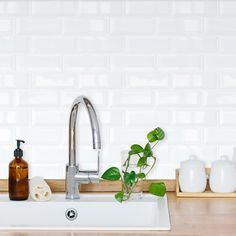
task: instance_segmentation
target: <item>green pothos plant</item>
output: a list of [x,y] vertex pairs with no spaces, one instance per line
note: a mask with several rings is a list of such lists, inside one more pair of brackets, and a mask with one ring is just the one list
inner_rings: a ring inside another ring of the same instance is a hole
[[[138,144],[131,145],[130,149],[127,155],[127,159],[125,161],[122,165],[122,170],[116,167],[111,167],[103,173],[102,178],[106,180],[113,181],[121,180],[122,184],[122,188],[121,191],[116,193],[115,197],[117,201],[122,202],[128,200],[133,192],[139,181],[147,178],[149,174],[154,167],[156,163],[157,159],[153,154],[153,149],[158,143],[160,141],[164,139],[165,135],[164,131],[158,127],[148,133],[147,136],[148,141],[144,147]],[[149,192],[154,195],[163,197],[166,192],[166,187],[164,183],[151,183],[149,187]],[[137,165],[136,172],[133,170],[129,172],[130,163],[134,155],[138,155],[138,159],[136,165]]]

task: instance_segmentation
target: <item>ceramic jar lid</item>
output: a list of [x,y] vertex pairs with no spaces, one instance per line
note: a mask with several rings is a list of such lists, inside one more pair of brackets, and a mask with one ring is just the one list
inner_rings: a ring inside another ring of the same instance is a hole
[[198,156],[192,155],[188,157],[190,158],[189,159],[181,162],[180,165],[180,169],[185,168],[200,168],[204,167],[204,162],[203,162],[196,157]]

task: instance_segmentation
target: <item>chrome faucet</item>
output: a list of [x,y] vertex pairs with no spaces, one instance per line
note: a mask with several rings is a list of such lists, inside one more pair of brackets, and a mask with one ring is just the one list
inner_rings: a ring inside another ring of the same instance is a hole
[[[99,151],[101,148],[101,142],[99,126],[96,114],[92,104],[87,98],[83,96],[79,96],[73,102],[71,111],[70,115],[69,128],[69,162],[66,167],[66,199],[79,199],[79,184],[99,183]],[[97,157],[96,161],[97,165],[97,170],[80,171],[76,156],[76,129],[77,113],[82,104],[85,107],[88,113],[92,131],[92,135],[93,149],[97,150]]]

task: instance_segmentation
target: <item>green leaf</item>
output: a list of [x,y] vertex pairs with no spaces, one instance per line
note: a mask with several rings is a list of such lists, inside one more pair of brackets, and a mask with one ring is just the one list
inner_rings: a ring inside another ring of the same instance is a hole
[[143,179],[146,177],[145,173],[139,173],[136,175],[138,177],[136,178]]
[[149,157],[153,155],[152,149],[149,143],[147,143],[144,150],[144,155],[145,157]]
[[162,197],[165,195],[166,191],[166,187],[164,183],[154,183],[150,184],[149,188],[149,192],[154,195]]
[[142,156],[144,157],[139,158],[137,165],[138,167],[142,167],[147,165],[147,157],[146,156]]
[[130,178],[130,183],[133,184],[134,183],[136,178],[136,174],[135,171],[131,171],[129,178]]
[[128,154],[130,156],[134,154],[135,154],[131,149]]
[[163,140],[165,136],[165,134],[163,130],[159,127],[155,129],[154,132],[156,136],[157,140]]
[[125,172],[124,175],[124,180],[125,184],[129,184],[129,172]]
[[104,172],[102,176],[100,177],[106,180],[109,180],[114,181],[119,180],[121,176],[120,174],[120,170],[116,167],[112,167],[110,168]]
[[159,127],[157,127],[157,128],[151,131],[147,134],[147,139],[148,137],[149,142],[154,142],[158,140],[158,141],[164,139],[165,135],[164,131]]
[[153,142],[157,141],[157,138],[154,130],[152,131],[150,131],[147,135],[147,139],[150,141],[148,142]]
[[133,144],[131,147],[132,152],[135,154],[137,154],[143,152],[143,147],[137,144]]
[[129,185],[133,185],[133,184],[135,181],[136,177],[136,173],[133,171],[132,170],[129,174],[129,172],[125,172],[124,175],[124,180],[125,184]]
[[115,194],[115,198],[118,202],[122,203],[124,196],[124,192],[120,191],[122,192],[119,192]]

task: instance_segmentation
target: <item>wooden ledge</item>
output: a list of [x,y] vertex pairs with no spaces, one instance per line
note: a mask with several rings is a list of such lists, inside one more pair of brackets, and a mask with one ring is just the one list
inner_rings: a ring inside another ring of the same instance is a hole
[[[121,187],[121,182],[119,181],[110,181],[102,180],[97,184],[84,184],[80,186],[80,191],[83,192],[115,192],[120,191]],[[46,179],[45,181],[47,182],[53,192],[65,192],[65,180],[63,179]],[[175,180],[159,180],[155,179],[151,180],[152,179],[148,180],[144,180],[143,190],[146,191],[148,190],[148,185],[149,187],[150,183],[162,182],[166,183],[167,191],[175,191],[176,186],[175,185]],[[4,179],[0,180],[0,192],[8,192],[8,180]]]

